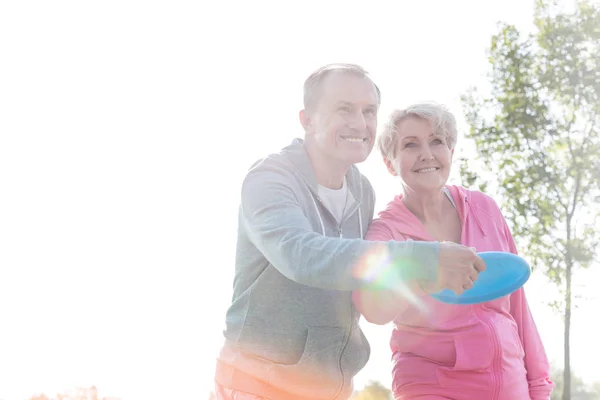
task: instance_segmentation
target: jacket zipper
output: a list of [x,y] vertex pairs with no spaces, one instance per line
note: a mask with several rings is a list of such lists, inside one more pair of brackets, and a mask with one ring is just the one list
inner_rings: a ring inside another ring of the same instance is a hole
[[[339,238],[343,238],[343,224],[352,216],[356,213],[356,211],[360,209],[360,202],[355,200],[354,208],[351,213],[346,215],[342,215],[341,220],[337,225],[336,232]],[[327,208],[319,196],[316,197],[320,204],[322,204],[327,212],[329,213],[334,220],[336,220],[331,213]],[[359,229],[360,231],[359,234],[362,239],[362,222],[359,214]],[[322,228],[324,229],[323,221],[321,221]],[[320,214],[318,208],[317,211],[319,214],[320,219]]]
[[492,400],[497,400],[499,396],[501,383],[501,375],[497,372],[500,368],[497,363],[501,363],[501,354],[499,354],[500,344],[498,343],[498,339],[497,335],[492,327],[485,317],[479,312],[479,305],[473,305],[474,312],[477,316],[485,325],[488,331],[491,335],[493,340],[494,348],[494,356],[492,366],[493,389],[492,396]]
[[[492,377],[493,381],[492,390],[492,400],[497,400],[500,394],[502,375],[498,372],[502,366],[497,364],[501,363],[500,344],[497,335],[492,327],[483,314],[483,312],[479,312],[481,305],[473,305],[474,312],[477,316],[485,325],[488,331],[491,334],[494,346],[494,356],[492,366]],[[465,206],[463,226],[466,223],[467,215],[470,211],[471,205],[467,197],[465,195],[464,200],[467,207]],[[486,233],[478,217],[476,211],[473,215],[477,225],[485,237]],[[461,238],[461,245],[462,243],[462,236]]]
[[350,308],[350,316],[351,314],[350,322],[350,326],[347,333],[344,344],[340,353],[340,356],[338,360],[338,368],[340,376],[340,384],[338,389],[332,399],[337,399],[341,391],[344,386],[345,380],[343,373],[342,364],[342,359],[349,341],[351,335],[352,327],[352,308]]
[[[344,345],[340,354],[338,361],[338,367],[341,379],[340,386],[333,399],[336,399],[339,395],[341,391],[344,386],[345,380],[343,373],[342,363],[342,359],[349,341],[352,332],[353,310],[352,305],[350,305],[350,315],[348,332],[345,339]],[[342,238],[343,236],[342,228],[342,224],[353,215],[358,210],[360,210],[360,205],[358,205],[351,213],[346,216],[342,216],[341,221],[338,228],[339,237]],[[360,237],[362,238],[362,226],[361,217],[359,213],[359,230],[361,230],[359,233]]]
[[[338,389],[332,399],[337,399],[343,388],[345,383],[345,380],[343,372],[342,363],[343,356],[347,347],[350,337],[352,333],[352,323],[353,317],[352,306],[350,306],[350,314],[349,325],[347,333],[338,361],[338,368],[340,379],[340,384]],[[340,222],[338,225],[337,232],[340,238],[343,238],[343,223],[351,217],[356,211],[360,209],[360,205],[357,205],[351,213],[344,216],[343,215]],[[358,233],[362,238],[362,231]],[[359,226],[359,230],[363,228]],[[322,202],[319,197],[319,201]],[[360,222],[359,225],[363,225]]]
[[[360,205],[358,205],[352,212],[346,216],[342,216],[342,221],[339,225],[337,230],[340,238],[343,238],[343,231],[342,227],[343,223],[356,213],[360,209]],[[362,219],[360,213],[359,214],[359,234],[361,239],[363,235],[362,230]]]
[[[343,372],[342,363],[342,359],[348,344],[350,337],[352,333],[352,325],[353,315],[352,306],[350,306],[350,314],[349,325],[347,333],[345,339],[338,361],[338,368],[340,379],[340,384],[338,389],[335,394],[332,398],[332,400],[337,399],[342,390],[344,386],[345,380]],[[360,210],[360,203],[357,203],[351,213],[342,216],[341,220],[338,224],[337,233],[340,238],[343,238],[343,228],[342,230],[343,223],[356,213],[357,210]],[[359,213],[359,234],[362,239],[362,230],[362,220]],[[317,199],[323,206],[324,204],[320,197],[316,196]],[[324,207],[329,214],[333,217],[327,208],[328,207]],[[318,208],[317,210],[320,219],[320,214]],[[322,228],[324,223],[321,220]]]

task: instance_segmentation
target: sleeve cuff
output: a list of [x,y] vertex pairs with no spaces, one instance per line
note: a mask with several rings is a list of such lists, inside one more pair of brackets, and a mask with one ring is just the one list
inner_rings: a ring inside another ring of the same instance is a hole
[[[433,282],[437,281],[438,266],[439,260],[439,242],[418,242],[408,239],[404,244],[403,251],[399,252],[392,247],[390,250],[393,259],[393,263],[397,271],[405,281],[418,280],[429,282]],[[395,246],[392,240],[388,245]]]

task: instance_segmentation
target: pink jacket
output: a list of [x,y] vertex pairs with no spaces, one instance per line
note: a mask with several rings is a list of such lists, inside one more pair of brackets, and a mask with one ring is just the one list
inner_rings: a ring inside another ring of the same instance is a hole
[[[522,288],[510,295],[493,301],[475,305],[449,305],[435,300],[422,291],[417,291],[419,303],[425,306],[425,311],[405,300],[399,301],[390,343],[393,354],[393,390],[397,399],[410,398],[421,395],[445,396],[457,400],[504,400],[548,400],[554,385],[549,377],[549,362]],[[473,247],[478,251],[504,251],[518,253],[510,231],[496,203],[487,195],[455,186],[448,186],[462,221],[462,244]],[[423,241],[432,241],[421,222],[406,208],[398,195],[369,227],[366,239],[383,241],[412,239]],[[354,299],[358,308],[369,321],[382,320],[375,310],[361,308],[359,292],[355,292]]]

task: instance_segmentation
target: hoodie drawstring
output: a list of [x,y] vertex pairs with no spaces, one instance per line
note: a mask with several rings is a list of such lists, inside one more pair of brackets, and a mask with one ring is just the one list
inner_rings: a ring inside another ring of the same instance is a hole
[[311,195],[311,198],[313,202],[315,208],[319,219],[322,231],[322,235],[325,236],[326,236],[324,224],[320,213],[318,207],[318,206],[313,195]]
[[[315,200],[314,196],[311,195],[311,198],[318,216],[321,227],[322,235],[326,237],[325,228],[325,227],[317,204]],[[362,214],[360,206],[359,206],[357,210],[358,211],[359,225],[359,229],[360,239],[364,238],[363,226],[362,219]]]
[[361,239],[364,238],[363,228],[362,219],[362,215],[360,206],[358,207],[359,225],[359,230]]
[[487,236],[487,234],[478,216],[478,212],[472,209],[471,205],[469,202],[467,197],[465,195],[465,201],[469,208],[469,212],[473,215],[478,226],[483,235],[483,236]]

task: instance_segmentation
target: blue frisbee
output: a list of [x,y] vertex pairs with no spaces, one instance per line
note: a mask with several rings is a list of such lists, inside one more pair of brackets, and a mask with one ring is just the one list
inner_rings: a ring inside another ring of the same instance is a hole
[[480,273],[472,288],[464,291],[461,295],[456,295],[453,291],[446,289],[431,295],[434,298],[439,301],[450,304],[475,304],[494,300],[509,294],[523,286],[527,281],[531,274],[531,269],[526,260],[519,256],[508,252],[491,251],[477,253],[486,262],[486,270]]

